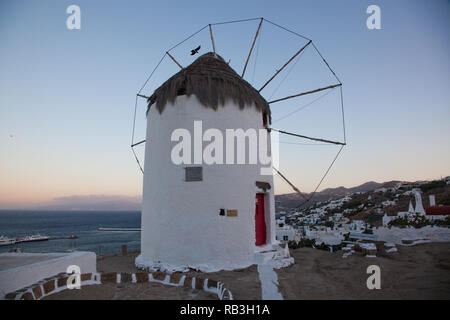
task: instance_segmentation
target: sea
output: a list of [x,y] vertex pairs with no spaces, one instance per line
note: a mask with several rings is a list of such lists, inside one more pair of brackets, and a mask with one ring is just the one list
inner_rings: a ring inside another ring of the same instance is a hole
[[66,237],[72,235],[76,235],[78,239],[59,239],[44,241],[20,243],[0,247],[0,253],[7,252],[14,248],[19,248],[24,252],[59,252],[82,251],[90,251],[100,254],[120,252],[122,245],[126,244],[129,251],[140,250],[140,231],[98,231],[99,227],[128,228],[141,228],[141,212],[137,211],[38,211],[0,210],[0,236],[5,236],[9,238],[23,237],[38,234],[52,238]]

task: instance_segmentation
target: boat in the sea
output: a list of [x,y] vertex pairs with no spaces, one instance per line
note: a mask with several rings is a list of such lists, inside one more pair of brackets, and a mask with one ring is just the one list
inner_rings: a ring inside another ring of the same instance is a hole
[[8,238],[4,236],[0,236],[0,246],[11,245],[16,243],[16,239],[12,238]]
[[49,237],[47,236],[43,236],[39,234],[35,234],[37,235],[33,235],[27,236],[23,238],[17,238],[16,242],[30,242],[41,241],[45,241],[49,240]]

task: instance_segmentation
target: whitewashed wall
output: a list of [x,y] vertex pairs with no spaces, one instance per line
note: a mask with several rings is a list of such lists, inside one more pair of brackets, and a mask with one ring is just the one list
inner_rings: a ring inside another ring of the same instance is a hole
[[[240,268],[252,264],[255,250],[255,181],[269,182],[272,187],[266,201],[266,215],[270,212],[267,241],[275,243],[274,220],[273,176],[260,176],[260,165],[211,165],[203,164],[203,182],[185,182],[185,165],[174,165],[171,160],[171,151],[176,142],[170,142],[172,132],[178,128],[185,128],[189,130],[194,141],[193,132],[194,120],[203,120],[203,132],[210,128],[221,129],[225,141],[225,129],[241,128],[245,130],[249,128],[263,128],[261,112],[252,106],[241,110],[230,102],[216,111],[203,107],[195,96],[179,96],[173,105],[167,105],[161,115],[153,106],[148,113],[145,157],[141,243],[141,255],[135,260],[138,266],[153,266],[160,262],[162,269],[179,270],[183,267],[191,267],[206,271]],[[222,209],[238,209],[238,217],[220,216],[218,211]],[[203,146],[210,144],[206,141]]]
[[[71,253],[4,253],[0,254],[0,259],[6,265],[13,265],[9,268],[5,267],[0,270],[0,300],[5,294],[31,285],[43,279],[54,276],[60,273],[65,273],[68,266],[73,265],[80,267],[81,273],[96,273],[96,254],[93,252],[86,252],[80,251]],[[31,263],[28,261],[33,261],[33,258],[38,258],[38,262]]]

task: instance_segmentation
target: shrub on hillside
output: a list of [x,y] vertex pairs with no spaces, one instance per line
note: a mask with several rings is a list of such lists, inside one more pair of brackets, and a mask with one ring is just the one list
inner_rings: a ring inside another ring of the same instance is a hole
[[443,226],[450,227],[450,215],[449,215],[443,220],[437,220],[433,223],[437,226]]
[[351,201],[350,201],[344,204],[341,208],[341,210],[350,209],[354,209],[358,207],[362,204],[362,202],[357,200],[353,200]]
[[382,214],[378,214],[374,213],[375,214],[371,214],[366,217],[368,223],[373,223],[377,221],[382,220],[383,215]]
[[447,196],[439,201],[440,204],[445,205],[450,205],[450,194],[447,194]]
[[446,182],[442,180],[438,180],[440,181],[433,181],[431,182],[420,186],[421,191],[423,192],[427,192],[430,190],[444,187],[446,184]]
[[315,247],[315,239],[302,238],[300,241],[292,241],[292,240],[288,242],[288,246],[290,249],[294,249],[306,247],[313,248]]
[[425,216],[422,216],[417,214],[413,216],[407,216],[398,218],[393,220],[389,222],[388,226],[393,226],[402,228],[410,226],[416,228],[420,228],[424,227],[428,225],[434,225],[437,223],[427,219]]

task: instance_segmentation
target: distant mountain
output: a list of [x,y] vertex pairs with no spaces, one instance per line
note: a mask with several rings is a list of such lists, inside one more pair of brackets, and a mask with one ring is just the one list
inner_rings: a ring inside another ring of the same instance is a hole
[[141,197],[137,196],[131,197],[132,196],[110,195],[75,195],[73,196],[61,197],[53,199],[51,202],[41,205],[36,209],[45,210],[59,210],[63,211],[68,210],[78,210],[82,211],[99,210],[129,211],[141,211]]
[[[302,205],[302,208],[307,208],[313,206],[315,203],[320,202],[337,199],[356,192],[365,192],[372,191],[379,188],[386,187],[391,187],[397,184],[400,181],[392,181],[381,183],[370,181],[355,187],[350,188],[346,188],[342,186],[334,188],[328,188],[314,194],[313,198],[307,204],[302,196],[296,193],[284,194],[275,196],[276,208],[279,210],[294,208]],[[312,194],[305,194],[308,199]]]

